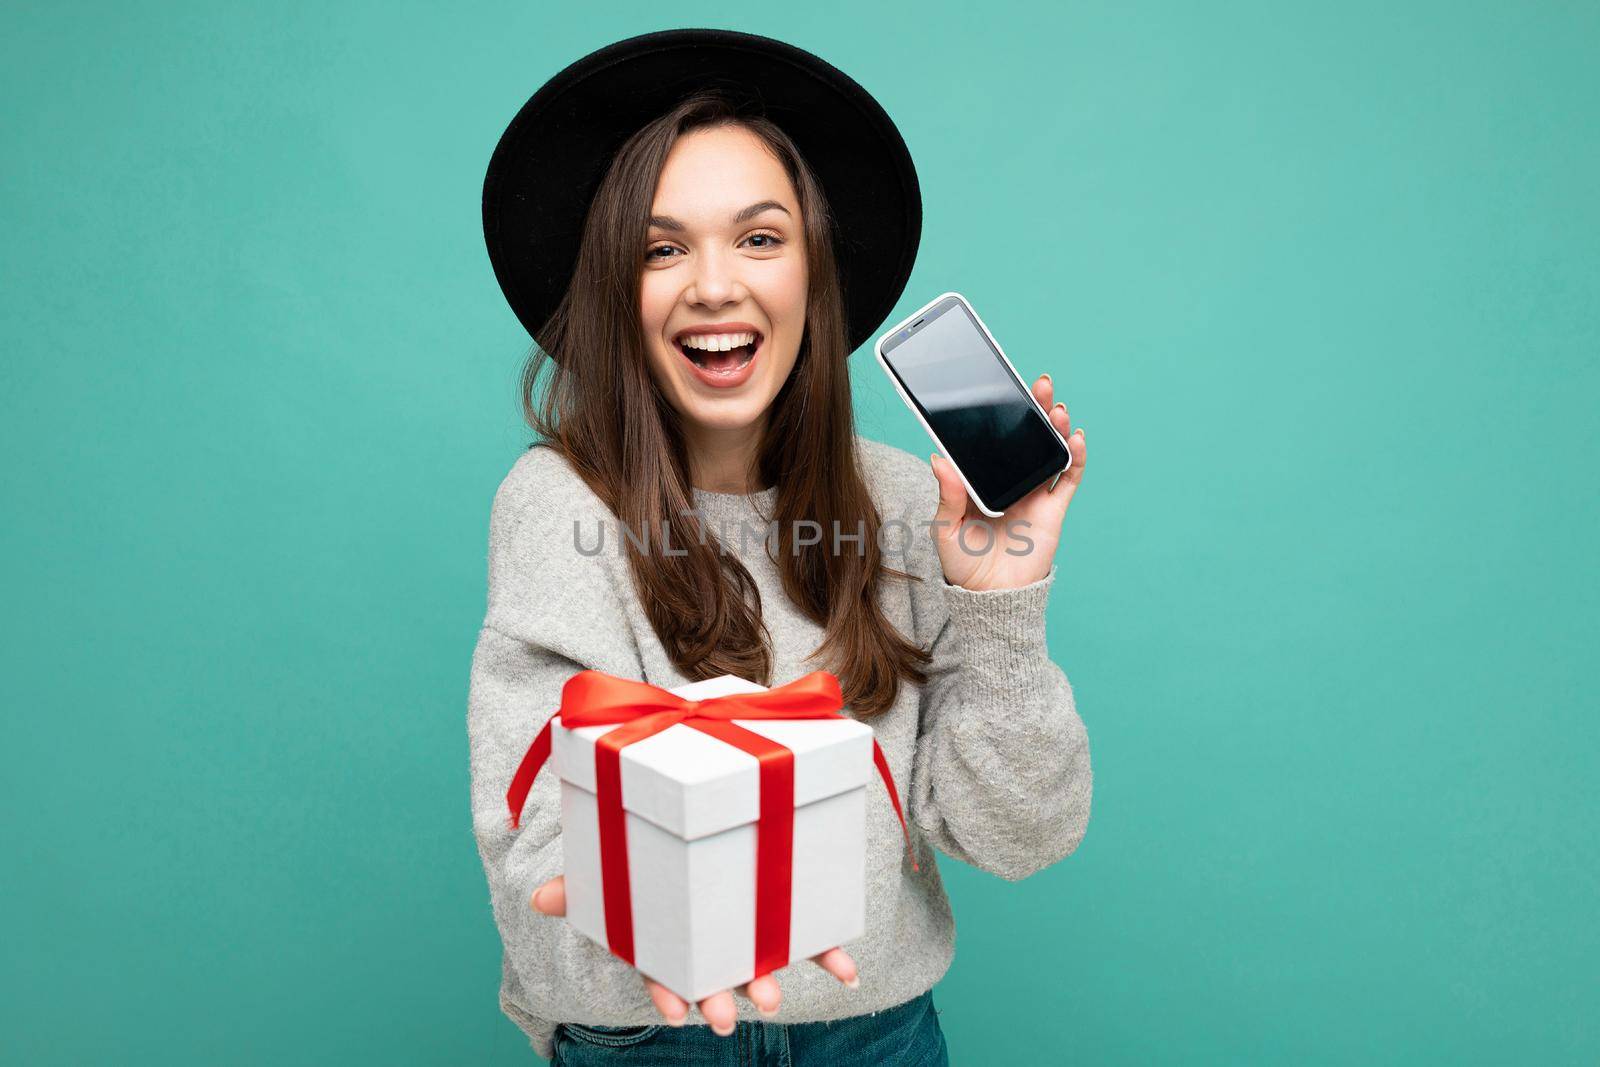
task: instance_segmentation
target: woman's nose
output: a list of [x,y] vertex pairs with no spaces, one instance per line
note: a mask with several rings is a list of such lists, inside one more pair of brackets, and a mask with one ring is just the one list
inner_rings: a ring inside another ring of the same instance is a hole
[[692,301],[716,307],[737,301],[740,297],[736,265],[724,254],[717,252],[709,252],[698,255],[693,281]]

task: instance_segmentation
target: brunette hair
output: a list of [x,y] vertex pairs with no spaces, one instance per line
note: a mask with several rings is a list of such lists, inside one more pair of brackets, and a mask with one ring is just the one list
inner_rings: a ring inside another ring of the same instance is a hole
[[[524,415],[545,443],[557,449],[627,529],[670,538],[672,556],[628,540],[631,572],[648,619],[680,673],[695,680],[731,673],[769,686],[772,660],[758,589],[745,567],[696,522],[686,449],[677,414],[649,373],[640,318],[640,286],[650,210],[664,162],[678,138],[693,129],[737,125],[754,133],[785,167],[801,208],[809,281],[805,329],[795,366],[772,402],[750,479],[753,486],[776,485],[773,541],[784,590],[802,612],[824,629],[824,641],[812,656],[840,678],[847,704],[859,718],[890,708],[903,678],[924,684],[929,654],[902,636],[879,608],[879,589],[884,579],[915,580],[913,576],[884,564],[877,540],[879,517],[859,467],[848,373],[844,296],[833,249],[833,224],[823,190],[788,135],[758,111],[714,90],[701,90],[632,135],[618,150],[589,208],[572,277],[563,299],[537,337],[521,380]],[[793,535],[801,519],[865,536],[847,552],[830,552],[827,536],[814,545],[797,544]],[[536,396],[544,370],[551,372],[542,396]]]

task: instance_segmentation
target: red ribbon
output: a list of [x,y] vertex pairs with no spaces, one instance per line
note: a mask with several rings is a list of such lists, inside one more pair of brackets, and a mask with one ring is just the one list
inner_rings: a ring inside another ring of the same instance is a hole
[[[596,740],[595,754],[600,854],[607,939],[611,952],[633,965],[634,948],[625,815],[621,794],[620,749],[681,723],[740,749],[758,758],[760,794],[757,840],[755,977],[788,964],[793,852],[794,752],[731,721],[839,718],[843,701],[837,677],[818,670],[787,684],[758,692],[690,700],[652,684],[620,678],[597,670],[583,670],[566,681],[558,711],[564,728],[622,723]],[[551,714],[517,768],[507,795],[511,829],[519,827],[521,810],[536,777],[551,752]],[[919,870],[887,760],[874,737],[874,761],[901,826],[913,868]]]

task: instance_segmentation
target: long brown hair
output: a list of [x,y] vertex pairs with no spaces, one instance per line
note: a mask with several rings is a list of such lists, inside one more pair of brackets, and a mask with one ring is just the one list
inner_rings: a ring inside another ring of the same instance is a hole
[[[696,680],[731,673],[769,686],[772,660],[758,589],[746,568],[694,520],[687,452],[678,416],[649,373],[640,316],[642,258],[654,194],[665,160],[678,137],[696,128],[742,125],[763,141],[787,170],[801,208],[809,281],[805,331],[795,365],[770,407],[750,484],[775,487],[776,563],[786,593],[803,613],[824,629],[818,666],[839,676],[847,703],[859,718],[891,707],[902,677],[923,684],[928,654],[902,636],[879,609],[878,591],[885,578],[916,579],[883,563],[877,540],[879,517],[858,464],[848,372],[844,298],[834,255],[830,214],[822,189],[788,135],[764,116],[715,91],[700,91],[638,131],[619,148],[590,205],[575,268],[563,300],[539,334],[522,375],[523,409],[531,427],[564,457],[628,530],[671,539],[671,556],[624,537],[636,588],[650,622],[681,674]],[[847,535],[866,533],[846,551],[831,552],[831,535],[813,545],[797,544],[794,535],[801,519]],[[536,395],[544,370],[552,372],[541,397]]]

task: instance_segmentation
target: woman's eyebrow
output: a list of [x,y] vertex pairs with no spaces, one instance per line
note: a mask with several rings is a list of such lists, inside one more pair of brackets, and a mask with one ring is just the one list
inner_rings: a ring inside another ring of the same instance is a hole
[[[734,214],[731,219],[731,224],[736,225],[745,222],[767,210],[777,210],[786,214],[790,214],[784,206],[776,201],[769,199],[752,204]],[[682,232],[686,227],[673,216],[655,215],[649,219],[649,226],[673,232]]]

